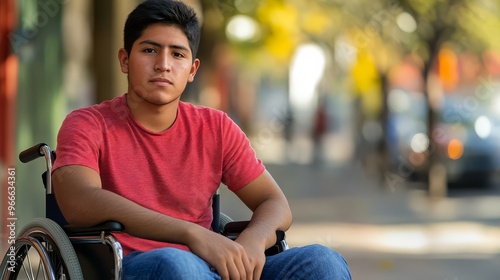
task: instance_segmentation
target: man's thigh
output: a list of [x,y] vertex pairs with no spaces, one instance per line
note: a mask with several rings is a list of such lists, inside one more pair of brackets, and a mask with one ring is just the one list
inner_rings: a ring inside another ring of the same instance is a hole
[[346,262],[341,255],[329,248],[321,245],[310,245],[298,248],[293,248],[273,256],[267,257],[261,279],[265,280],[286,279],[320,279],[347,280],[351,279],[350,271]]
[[209,265],[193,253],[173,248],[161,248],[146,252],[134,252],[123,258],[123,280],[158,279],[216,279],[220,279],[220,277],[210,269]]

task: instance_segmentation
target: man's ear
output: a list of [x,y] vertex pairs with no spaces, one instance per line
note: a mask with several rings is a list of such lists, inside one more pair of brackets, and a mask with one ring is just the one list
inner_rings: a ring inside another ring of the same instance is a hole
[[193,62],[193,63],[191,67],[189,76],[188,81],[188,82],[192,82],[193,81],[198,69],[199,69],[200,64],[200,60],[196,58]]
[[118,57],[120,64],[120,66],[122,73],[128,73],[129,69],[128,68],[128,63],[129,59],[127,51],[123,48],[121,48],[118,53]]

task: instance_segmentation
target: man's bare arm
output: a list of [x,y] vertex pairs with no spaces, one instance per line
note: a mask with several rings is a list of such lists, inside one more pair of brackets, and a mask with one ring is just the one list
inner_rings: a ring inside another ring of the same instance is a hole
[[251,231],[255,234],[259,234],[264,242],[266,248],[272,247],[276,240],[276,229],[287,230],[290,226],[292,222],[292,215],[286,198],[276,182],[266,170],[263,174],[246,186],[236,192],[236,195],[254,212],[247,230]]

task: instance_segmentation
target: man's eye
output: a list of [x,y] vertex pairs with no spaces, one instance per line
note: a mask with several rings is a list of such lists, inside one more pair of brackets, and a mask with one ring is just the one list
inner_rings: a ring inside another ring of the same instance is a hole
[[184,57],[184,54],[178,52],[174,52],[173,55],[175,57],[181,58]]
[[146,48],[148,49],[144,49],[143,52],[148,53],[155,53],[156,51],[155,50],[151,48]]

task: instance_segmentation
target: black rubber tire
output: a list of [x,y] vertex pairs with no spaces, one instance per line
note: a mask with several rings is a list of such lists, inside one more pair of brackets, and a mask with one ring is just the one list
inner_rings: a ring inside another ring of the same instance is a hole
[[233,221],[229,216],[221,212],[220,215],[219,220],[220,218],[220,233],[222,234],[224,230],[226,224]]
[[[56,279],[60,280],[64,279],[77,280],[84,280],[78,259],[69,239],[62,228],[58,224],[51,220],[46,218],[36,218],[22,229],[19,234],[14,245],[16,253],[17,265],[21,266],[25,257],[23,253],[30,249],[30,247],[34,248],[29,240],[35,239],[43,244],[43,248],[47,253],[50,259],[51,264],[56,273]],[[14,269],[17,273],[12,273],[8,268],[8,258],[6,254],[0,266],[0,279],[11,280],[18,279],[20,269]],[[39,251],[35,250],[40,258],[40,262],[46,262],[45,257],[41,256]]]

